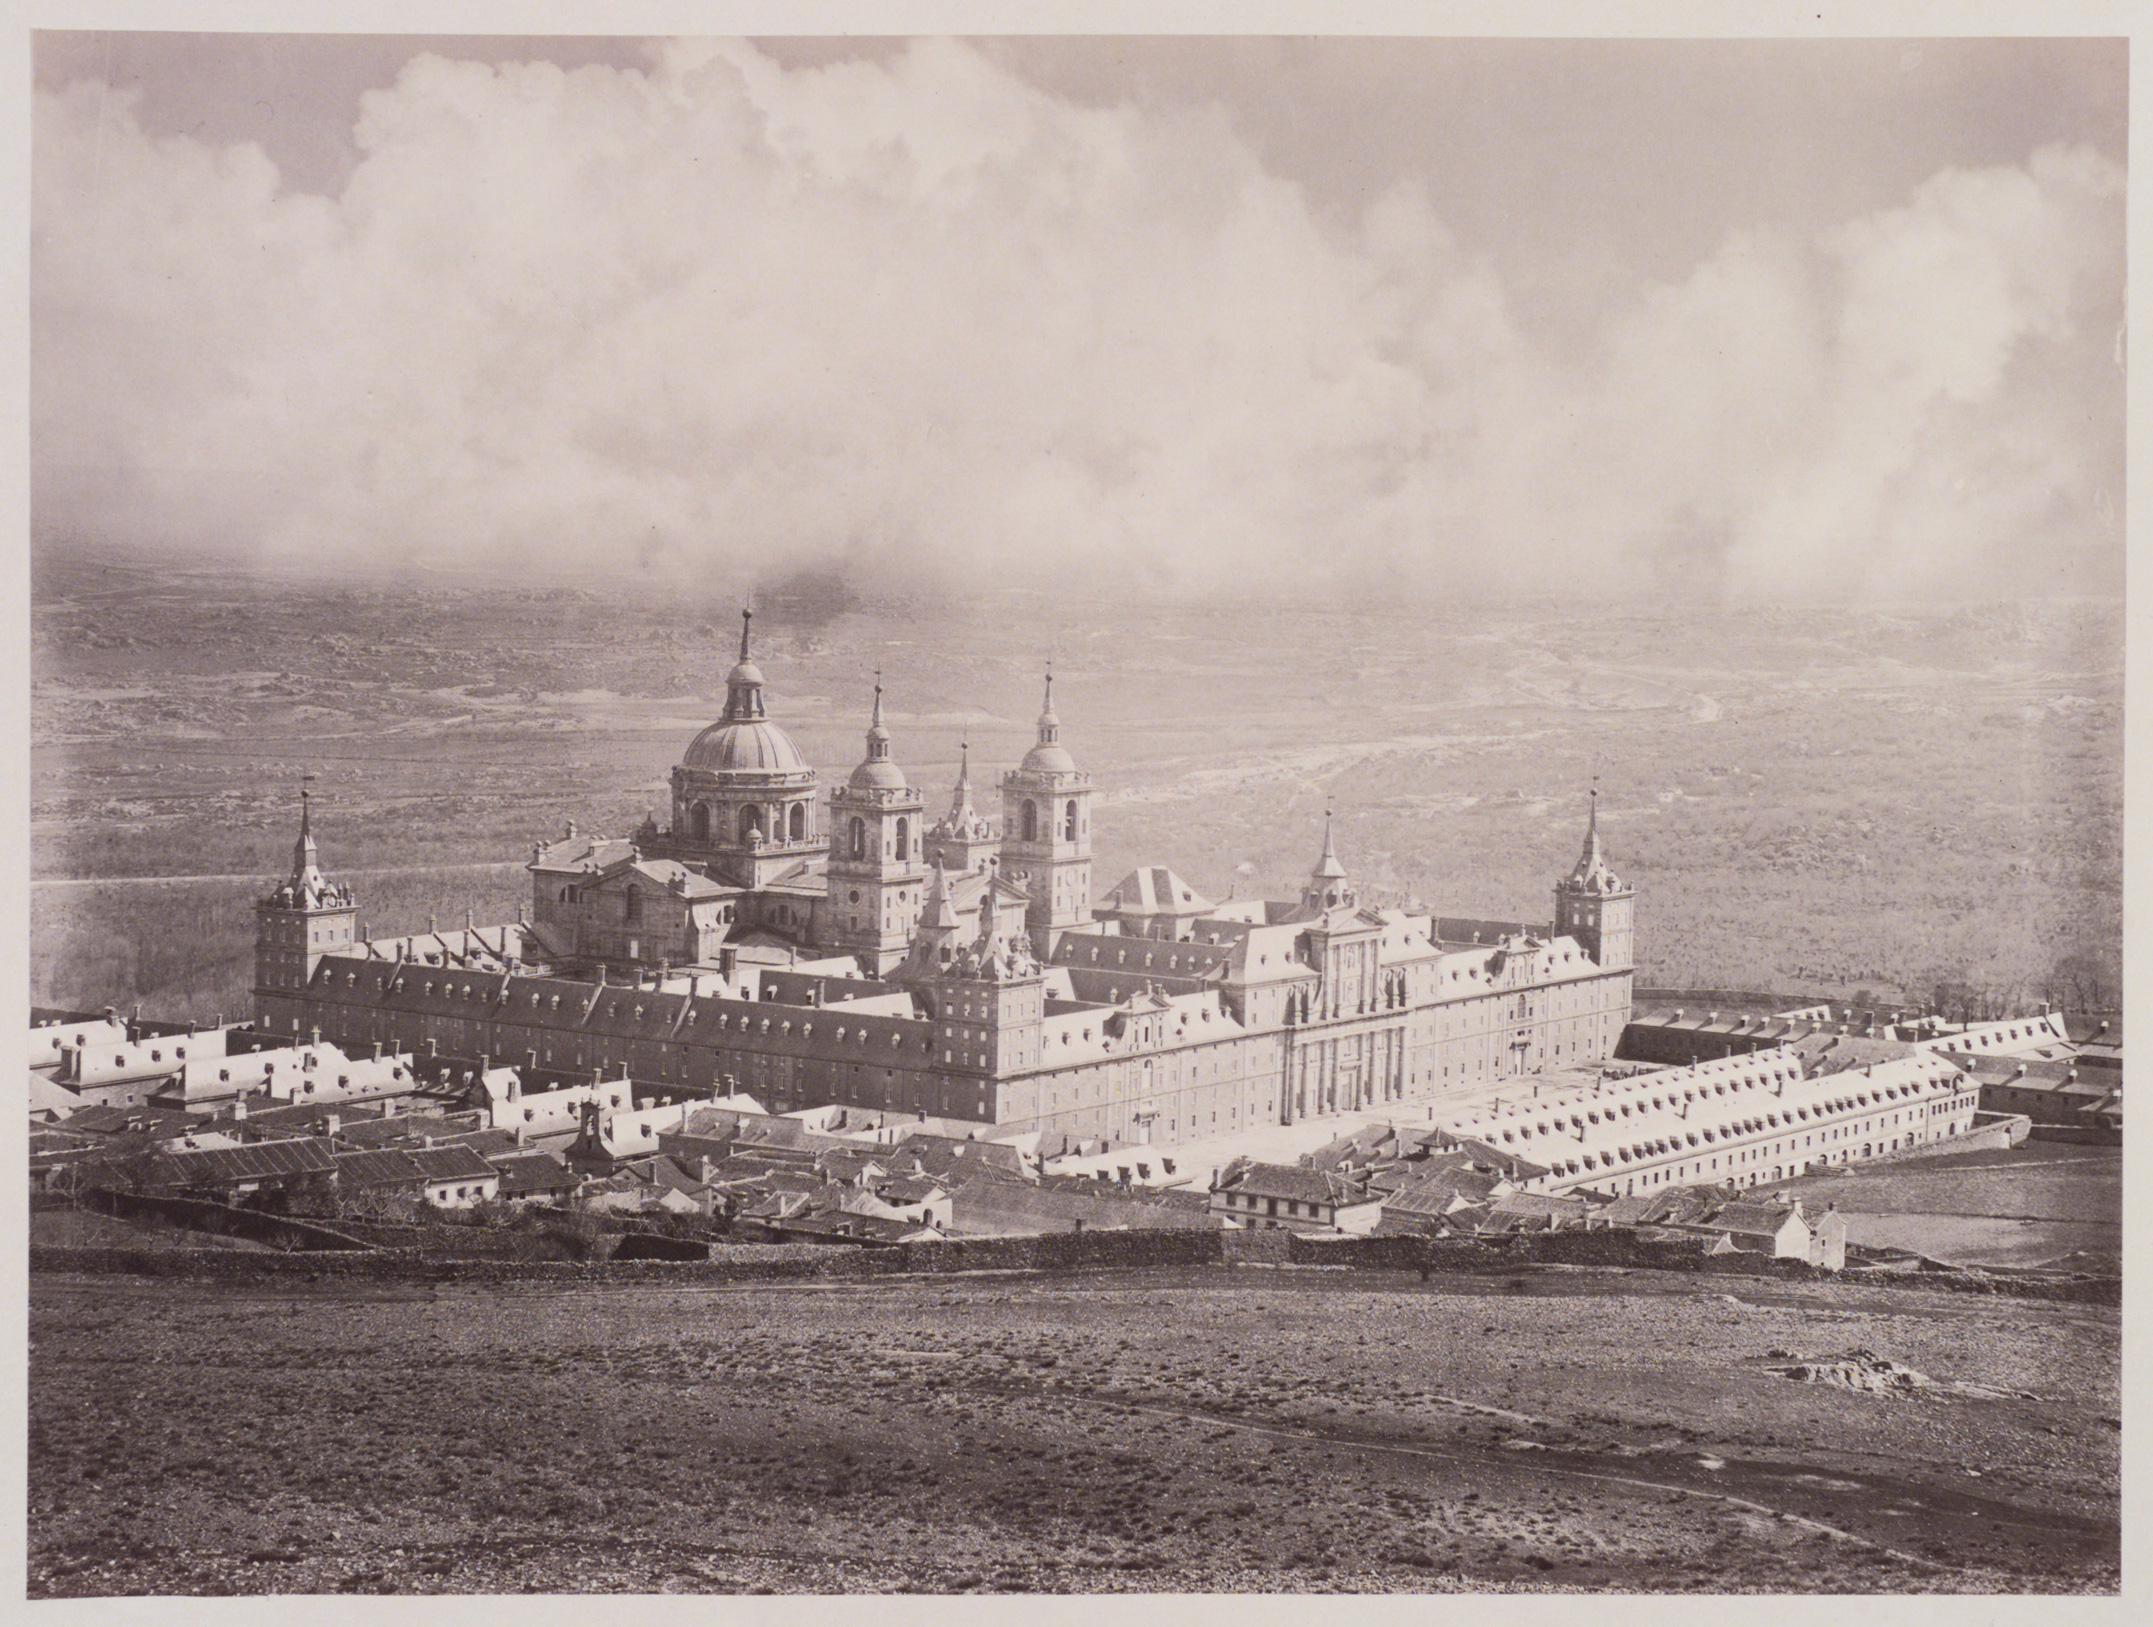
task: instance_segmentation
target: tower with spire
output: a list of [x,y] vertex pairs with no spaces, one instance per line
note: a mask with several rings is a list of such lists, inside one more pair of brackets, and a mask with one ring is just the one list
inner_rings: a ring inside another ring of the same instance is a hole
[[976,812],[972,799],[967,742],[960,745],[960,766],[949,809],[927,834],[925,845],[927,861],[959,875],[998,864],[998,834],[991,822]]
[[1303,912],[1316,915],[1338,908],[1353,908],[1357,906],[1357,891],[1337,853],[1333,831],[1333,815],[1326,809],[1322,851],[1303,888],[1300,903]]
[[1048,671],[1036,745],[1002,781],[1001,873],[1030,896],[1027,919],[1035,954],[1046,956],[1061,930],[1091,922],[1091,809],[1095,792],[1089,775],[1081,772],[1060,740],[1060,723],[1052,702],[1052,671]]
[[1580,856],[1571,873],[1555,886],[1555,932],[1573,937],[1604,972],[1633,970],[1635,889],[1617,876],[1605,859],[1597,826],[1597,783],[1590,790],[1588,826]]
[[882,717],[882,686],[877,675],[865,756],[845,784],[832,792],[830,809],[832,839],[827,871],[826,937],[833,947],[854,952],[869,975],[880,976],[904,959],[922,906],[927,860],[923,842],[923,800],[890,757],[890,736]]
[[258,1024],[284,1032],[298,1033],[300,1005],[322,956],[351,949],[356,940],[356,901],[349,887],[325,879],[312,832],[308,775],[301,778],[302,815],[287,878],[256,904],[255,989]]

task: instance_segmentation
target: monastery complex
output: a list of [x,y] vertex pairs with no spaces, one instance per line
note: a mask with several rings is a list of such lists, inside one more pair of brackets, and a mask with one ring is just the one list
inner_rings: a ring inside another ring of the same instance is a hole
[[306,812],[287,879],[257,906],[257,1026],[352,1053],[460,1055],[538,1072],[633,1080],[638,1096],[664,1102],[746,1093],[776,1113],[835,1105],[931,1119],[1074,1151],[1164,1145],[1373,1109],[1429,1119],[1450,1095],[1459,1136],[1507,1161],[1530,1190],[1765,1179],[1965,1131],[1978,1093],[1950,1060],[1906,1047],[1872,1058],[1787,1047],[1595,1087],[1591,1105],[1535,1090],[1533,1108],[1472,1107],[1493,1081],[1589,1069],[1612,1059],[1631,1014],[1635,891],[1610,868],[1593,815],[1543,928],[1366,905],[1328,826],[1297,898],[1214,903],[1165,865],[1142,865],[1098,898],[1091,870],[1096,787],[1064,740],[1049,681],[1033,747],[995,786],[992,818],[975,799],[968,754],[938,815],[895,761],[877,687],[862,760],[829,794],[768,708],[745,621],[722,717],[696,737],[672,773],[669,817],[621,838],[567,833],[531,848],[532,905],[516,923],[364,941],[355,894],[323,874]]

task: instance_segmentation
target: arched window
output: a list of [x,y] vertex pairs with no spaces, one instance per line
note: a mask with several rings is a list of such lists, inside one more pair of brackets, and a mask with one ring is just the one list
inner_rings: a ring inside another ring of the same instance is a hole
[[1075,799],[1070,799],[1065,807],[1063,841],[1073,842],[1077,839],[1078,827],[1078,805]]
[[806,839],[806,804],[797,803],[791,806],[788,824],[789,839],[796,843]]
[[895,859],[901,863],[907,861],[909,856],[909,836],[907,819],[901,817],[895,822],[894,841]]
[[1038,821],[1036,805],[1028,799],[1022,803],[1021,816],[1022,839],[1028,842],[1036,840],[1038,835]]
[[694,839],[699,842],[707,842],[710,837],[710,809],[706,803],[696,803],[691,810],[691,832]]
[[625,893],[624,919],[630,923],[640,922],[642,916],[642,901],[640,892],[632,887]]
[[854,817],[850,824],[850,855],[853,860],[863,860],[866,856],[865,825],[861,818]]
[[752,841],[751,832],[759,834],[762,826],[761,809],[752,803],[741,809],[738,826],[739,840],[743,845]]

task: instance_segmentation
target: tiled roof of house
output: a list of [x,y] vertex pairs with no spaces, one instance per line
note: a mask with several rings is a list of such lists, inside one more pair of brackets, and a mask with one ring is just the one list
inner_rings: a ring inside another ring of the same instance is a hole
[[1252,1162],[1227,1168],[1220,1178],[1219,1190],[1252,1197],[1331,1205],[1350,1203],[1365,1198],[1366,1194],[1339,1176],[1327,1172],[1296,1167]]
[[235,1184],[254,1180],[330,1173],[337,1165],[327,1141],[310,1138],[258,1143],[240,1147],[157,1154],[153,1159],[148,1181],[155,1186],[211,1186]]
[[537,1195],[572,1190],[580,1183],[557,1154],[546,1152],[518,1154],[493,1160],[491,1165],[500,1177],[499,1194],[504,1197]]
[[459,1146],[391,1148],[334,1155],[334,1165],[339,1185],[368,1188],[411,1185],[444,1180],[484,1179],[496,1173],[492,1165],[471,1148]]

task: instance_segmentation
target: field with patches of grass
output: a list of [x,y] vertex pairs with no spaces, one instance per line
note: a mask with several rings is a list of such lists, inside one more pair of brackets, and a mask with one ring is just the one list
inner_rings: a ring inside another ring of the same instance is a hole
[[[834,1287],[610,1288],[219,1287],[179,1280],[39,1276],[31,1297],[29,1564],[32,1596],[285,1592],[696,1591],[2102,1591],[2118,1584],[2118,1326],[2114,1310],[1853,1287],[1585,1273],[1490,1281],[1247,1269],[1076,1278],[1015,1277]],[[2007,1397],[1860,1395],[1786,1381],[1768,1362],[1859,1347]]]

